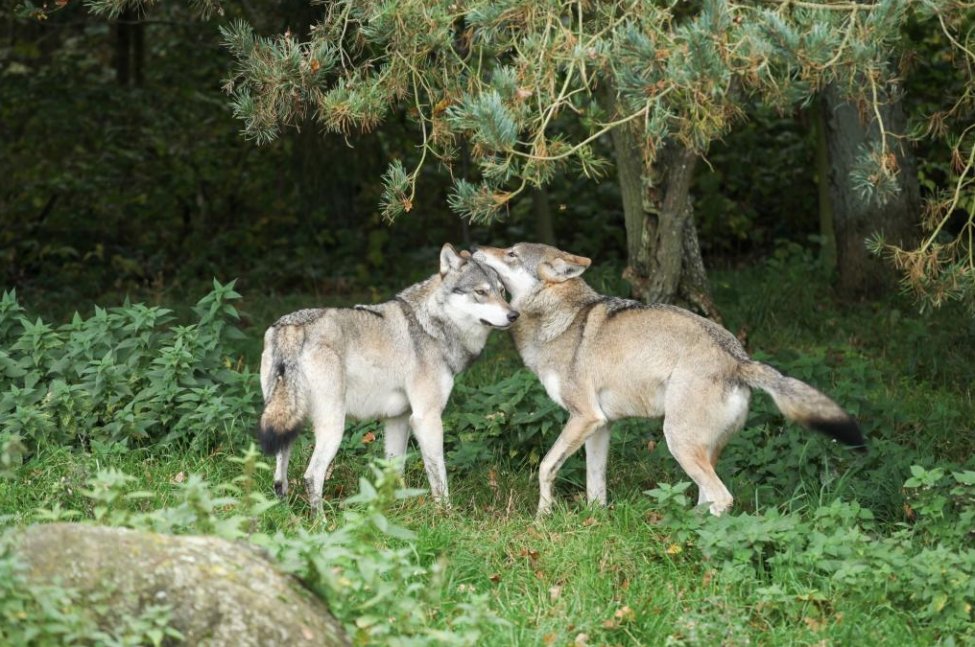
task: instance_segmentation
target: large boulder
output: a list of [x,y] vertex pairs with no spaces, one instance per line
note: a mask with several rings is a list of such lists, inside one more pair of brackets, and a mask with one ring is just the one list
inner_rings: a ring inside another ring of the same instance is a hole
[[147,605],[169,605],[171,626],[181,632],[188,645],[295,645],[342,646],[350,644],[340,624],[331,615],[324,603],[309,593],[294,577],[280,573],[260,551],[249,545],[206,536],[171,536],[125,529],[66,523],[32,526],[20,532],[13,549],[27,566],[27,578],[34,584],[56,584],[78,590],[83,600],[89,594],[106,601],[111,614],[137,615]]

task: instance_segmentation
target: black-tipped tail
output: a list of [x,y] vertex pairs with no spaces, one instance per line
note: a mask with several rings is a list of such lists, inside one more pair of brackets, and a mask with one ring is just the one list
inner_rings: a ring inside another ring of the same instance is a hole
[[858,424],[851,416],[841,419],[811,419],[807,421],[809,427],[833,438],[859,452],[867,452],[867,446],[866,441]]
[[300,431],[300,426],[289,429],[281,430],[271,427],[267,427],[259,426],[257,430],[257,437],[261,448],[264,453],[270,455],[275,455],[280,451],[289,447],[297,437]]

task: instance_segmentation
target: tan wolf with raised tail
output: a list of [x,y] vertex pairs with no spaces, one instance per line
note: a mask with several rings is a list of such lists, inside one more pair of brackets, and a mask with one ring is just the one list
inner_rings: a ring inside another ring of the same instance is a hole
[[307,419],[311,419],[315,436],[315,448],[304,476],[310,506],[316,512],[321,512],[323,483],[343,436],[346,418],[385,420],[385,454],[390,460],[405,455],[410,426],[419,446],[435,501],[447,502],[448,492],[443,454],[442,413],[452,389],[454,376],[470,365],[482,351],[491,329],[507,329],[519,316],[506,301],[497,274],[446,243],[440,252],[440,272],[406,289],[386,303],[348,308],[304,309],[282,317],[265,332],[260,374],[265,406],[257,436],[265,453],[277,454],[274,487],[280,497],[286,495],[288,486],[287,470],[292,444]]
[[745,424],[752,387],[767,391],[786,418],[827,434],[848,445],[864,449],[864,439],[856,421],[827,396],[799,380],[784,376],[769,365],[751,360],[736,337],[717,324],[681,308],[599,295],[580,276],[592,261],[543,244],[520,243],[506,249],[476,247],[472,257],[497,271],[510,294],[511,303],[522,315],[510,330],[524,364],[539,378],[551,398],[569,412],[569,421],[540,464],[540,516],[548,512],[552,504],[552,488],[556,474],[566,459],[585,444],[587,463],[587,494],[590,502],[606,503],[605,475],[610,435],[609,422],[626,417],[664,417],[663,430],[669,450],[699,489],[698,504],[707,503],[715,516],[731,508],[733,497],[714,471],[720,454],[730,437]]

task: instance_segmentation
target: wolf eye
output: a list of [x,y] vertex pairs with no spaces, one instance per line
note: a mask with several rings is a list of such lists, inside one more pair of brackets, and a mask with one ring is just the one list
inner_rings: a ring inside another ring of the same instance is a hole
[[464,292],[462,289],[456,288],[451,291],[455,294],[461,295],[465,293]]
[[517,258],[517,254],[512,250],[507,253],[507,256],[510,258]]
[[478,296],[484,297],[487,296],[487,291],[483,289],[476,289],[475,292]]

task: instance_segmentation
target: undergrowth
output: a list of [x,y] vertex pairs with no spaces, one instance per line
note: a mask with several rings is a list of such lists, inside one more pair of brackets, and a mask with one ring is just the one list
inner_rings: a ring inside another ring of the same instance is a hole
[[[898,296],[879,303],[837,305],[811,254],[787,246],[765,266],[716,277],[716,295],[730,325],[757,358],[824,390],[859,418],[871,445],[865,458],[785,422],[768,397],[756,393],[746,426],[729,444],[717,469],[736,497],[735,511],[717,520],[692,507],[694,492],[659,438],[659,422],[627,420],[614,425],[607,510],[585,507],[583,456],[572,457],[560,474],[557,512],[541,524],[533,521],[538,463],[564,423],[564,414],[519,362],[507,337],[493,336],[481,360],[459,378],[444,418],[454,511],[444,513],[376,463],[382,429],[375,421],[350,424],[327,491],[326,519],[311,520],[299,486],[282,504],[270,503],[271,477],[248,447],[261,403],[256,371],[261,326],[282,313],[272,304],[258,303],[266,318],[241,333],[233,284],[220,285],[196,304],[191,321],[180,323],[168,309],[127,304],[58,326],[29,315],[10,292],[0,302],[0,517],[7,526],[67,519],[175,533],[210,533],[259,543],[328,603],[358,643],[559,644],[842,644],[874,640],[897,644],[959,644],[974,640],[975,568],[975,443],[972,369],[958,349],[970,347],[975,324],[955,311],[918,315]],[[16,643],[107,642],[155,643],[166,639],[166,609],[147,609],[145,617],[121,619],[112,633],[64,589],[27,589],[8,550],[0,560],[0,617]],[[306,433],[295,447],[295,473],[302,469],[312,444]],[[425,486],[422,466],[411,454],[406,480]],[[591,277],[603,290],[621,287],[607,273]]]

